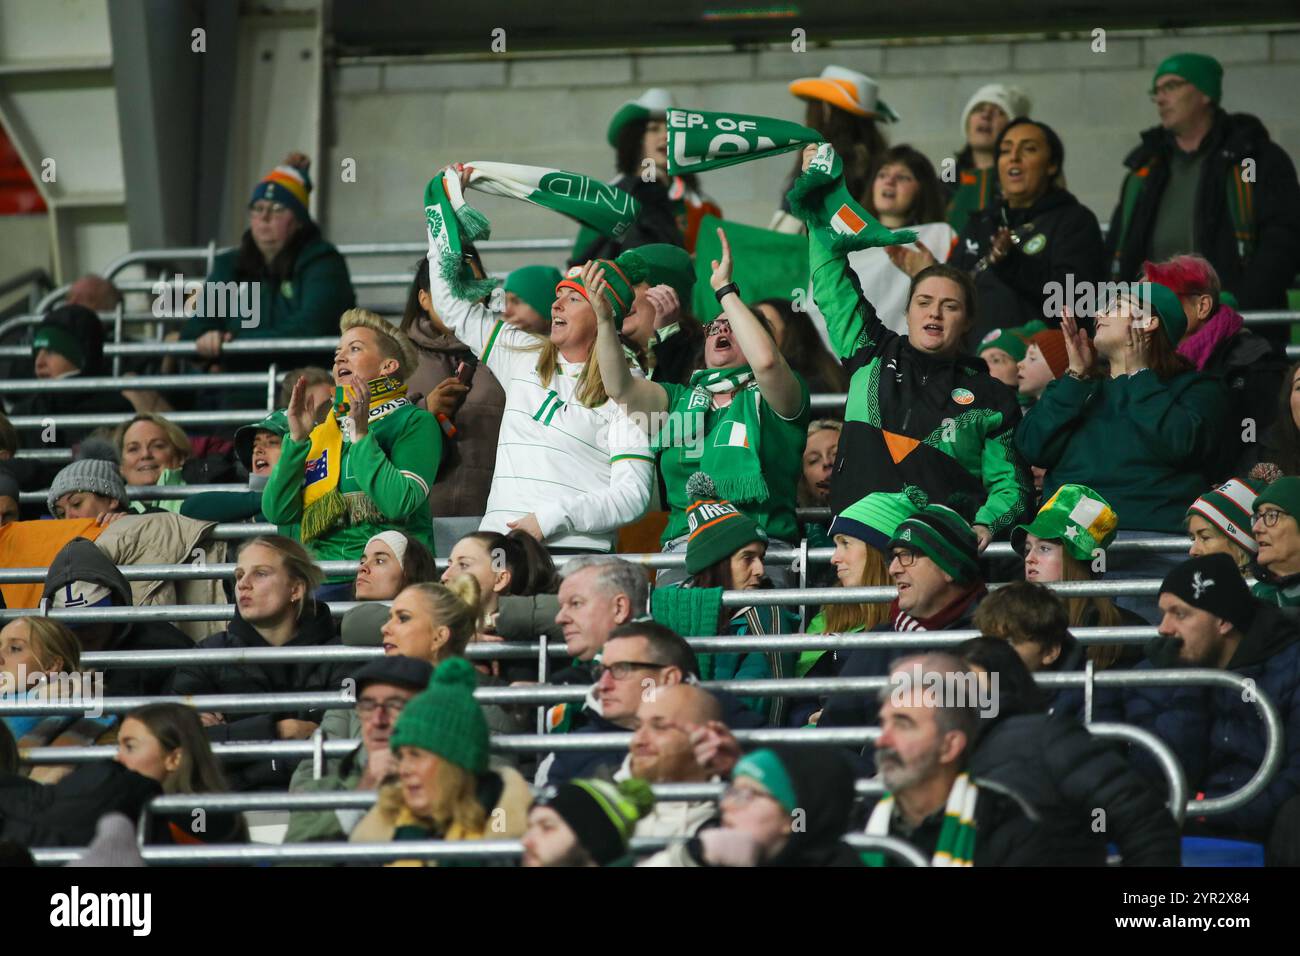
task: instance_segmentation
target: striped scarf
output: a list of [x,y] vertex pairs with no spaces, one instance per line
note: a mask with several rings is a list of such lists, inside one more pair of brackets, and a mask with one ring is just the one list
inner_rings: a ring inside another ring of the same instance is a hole
[[[667,452],[672,448],[683,462],[699,462],[698,468],[710,476],[719,497],[738,503],[766,501],[770,492],[762,472],[760,453],[762,397],[750,366],[745,365],[733,368],[703,369],[693,373],[688,388],[669,411],[665,426],[656,438],[657,447]],[[715,396],[732,394],[729,405],[714,410]],[[712,413],[715,417],[708,433],[704,435],[704,419]]]
[[[950,791],[939,836],[931,862],[934,867],[972,867],[977,833],[974,819],[979,789],[966,772],[956,778]],[[874,807],[866,827],[866,834],[873,836],[888,836],[895,806],[893,795],[887,795]],[[862,859],[865,866],[884,866],[884,855],[879,853],[863,853]]]

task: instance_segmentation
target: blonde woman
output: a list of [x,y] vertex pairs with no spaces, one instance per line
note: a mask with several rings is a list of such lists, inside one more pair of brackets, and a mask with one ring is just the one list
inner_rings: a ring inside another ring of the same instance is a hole
[[[596,357],[597,322],[588,291],[595,274],[594,262],[563,279],[556,288],[549,334],[544,337],[512,327],[490,302],[467,302],[456,297],[439,269],[437,248],[430,246],[430,293],[433,309],[451,332],[471,350],[507,390],[499,436],[494,474],[481,530],[503,533],[518,528],[547,543],[552,552],[612,552],[619,528],[640,518],[648,506],[654,465],[645,435],[608,396]],[[621,317],[631,308],[633,293],[627,281],[604,293]],[[455,165],[463,186],[468,184],[471,167]]]
[[[120,473],[128,486],[177,486],[186,484],[181,470],[193,453],[189,438],[179,426],[159,414],[142,411],[114,430],[113,439],[118,455]],[[152,503],[163,509],[178,512],[183,499],[163,499]]]
[[[34,702],[57,698],[66,700],[68,694],[81,692],[80,658],[82,648],[76,635],[62,623],[46,618],[28,616],[9,621],[0,631],[0,699],[27,699]],[[14,715],[4,717],[3,722],[24,747],[49,745],[68,731],[77,721],[61,716]],[[90,739],[82,742],[90,743],[112,720],[81,728]],[[45,775],[37,773],[38,779]]]

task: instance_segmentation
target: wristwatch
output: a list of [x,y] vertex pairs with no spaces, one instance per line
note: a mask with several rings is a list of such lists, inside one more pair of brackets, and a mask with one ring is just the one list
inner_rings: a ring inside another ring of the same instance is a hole
[[740,296],[740,291],[736,282],[730,282],[717,290],[716,289],[715,296],[720,305],[723,298],[730,293],[734,293]]

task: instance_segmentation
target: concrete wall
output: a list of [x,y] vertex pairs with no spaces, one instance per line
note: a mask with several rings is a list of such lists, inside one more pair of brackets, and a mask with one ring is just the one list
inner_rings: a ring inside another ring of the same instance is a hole
[[[785,88],[794,77],[816,75],[828,63],[841,63],[877,78],[884,97],[904,119],[890,133],[891,143],[911,142],[938,163],[963,145],[958,116],[969,95],[982,83],[1009,79],[1032,94],[1035,116],[1052,124],[1066,141],[1068,185],[1104,220],[1110,216],[1121,178],[1121,159],[1157,117],[1147,95],[1154,66],[1172,52],[1187,49],[1216,55],[1225,65],[1224,108],[1257,114],[1293,158],[1300,158],[1300,116],[1294,105],[1300,86],[1300,25],[1167,35],[1109,32],[1104,53],[1093,53],[1091,35],[1055,40],[1007,38],[843,45],[795,53],[785,50],[597,54],[551,58],[487,54],[475,60],[351,61],[334,67],[326,97],[327,162],[317,166],[317,177],[333,176],[322,216],[334,241],[420,240],[422,232],[421,198],[424,184],[436,168],[451,161],[481,159],[561,167],[606,178],[613,174],[613,154],[603,138],[608,119],[619,105],[651,86],[668,87],[680,105],[754,113],[801,121],[802,105]],[[792,161],[782,157],[707,174],[703,184],[731,219],[766,226]],[[571,236],[571,225],[552,214],[480,194],[482,207],[495,220],[495,238]],[[339,182],[340,163],[347,157],[356,160],[356,182]],[[525,260],[497,255],[490,268],[509,268]]]

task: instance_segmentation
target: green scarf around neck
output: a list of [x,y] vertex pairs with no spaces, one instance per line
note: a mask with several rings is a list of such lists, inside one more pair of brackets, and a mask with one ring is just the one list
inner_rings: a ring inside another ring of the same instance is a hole
[[[692,376],[688,388],[669,411],[665,424],[656,439],[656,447],[668,454],[675,448],[683,462],[698,462],[698,469],[710,475],[719,497],[738,503],[767,501],[769,494],[760,459],[761,423],[761,393],[749,365],[731,368],[697,370]],[[730,392],[733,398],[728,406],[713,409],[713,397]],[[711,427],[705,433],[705,420],[713,414]]]
[[[931,866],[966,867],[972,866],[977,832],[974,819],[979,792],[978,785],[964,772],[954,780],[945,808],[944,817],[931,861]],[[870,815],[866,829],[867,835],[888,836],[895,805],[894,796],[887,795],[878,802]],[[878,867],[884,865],[884,854],[871,852],[861,854],[864,866]]]

